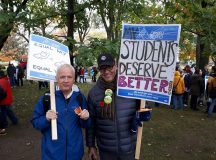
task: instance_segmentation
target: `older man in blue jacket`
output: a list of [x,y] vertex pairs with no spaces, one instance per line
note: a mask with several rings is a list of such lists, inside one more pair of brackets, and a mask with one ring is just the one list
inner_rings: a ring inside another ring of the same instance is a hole
[[[77,86],[73,84],[75,79],[75,71],[73,67],[68,64],[64,64],[58,68],[56,78],[58,85],[60,90],[55,92],[56,102],[56,112],[50,109],[46,110],[44,104],[44,97],[42,97],[36,105],[34,110],[33,117],[31,121],[33,125],[36,129],[40,130],[43,135],[42,140],[42,160],[81,160],[83,156],[84,152],[83,139],[82,131],[81,127],[88,127],[90,124],[89,113],[87,110],[87,106],[86,99]],[[51,135],[51,125],[50,121],[53,119],[57,119],[57,128],[58,140],[52,140]],[[76,107],[81,107],[82,109],[80,113],[75,112]]]

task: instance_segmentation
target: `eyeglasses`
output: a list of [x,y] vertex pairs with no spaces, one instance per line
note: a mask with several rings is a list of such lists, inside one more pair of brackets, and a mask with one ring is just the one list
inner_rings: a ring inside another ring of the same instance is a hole
[[108,71],[112,71],[113,67],[114,66],[101,66],[99,69],[100,72],[105,72],[107,70]]
[[74,78],[71,76],[60,76],[59,79],[61,81],[67,81],[65,80],[70,81]]

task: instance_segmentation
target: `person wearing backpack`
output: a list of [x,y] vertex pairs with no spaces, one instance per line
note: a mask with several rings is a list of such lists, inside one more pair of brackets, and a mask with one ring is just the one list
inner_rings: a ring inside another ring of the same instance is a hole
[[[33,117],[31,121],[33,127],[42,132],[42,143],[41,147],[42,157],[41,159],[46,160],[81,160],[83,156],[84,150],[82,128],[87,128],[90,124],[91,121],[89,117],[89,113],[87,109],[87,102],[85,96],[81,92],[79,88],[74,84],[75,78],[75,71],[73,67],[69,64],[62,64],[57,70],[56,78],[59,90],[55,91],[56,108],[56,112],[50,109],[50,103],[47,101],[49,98],[42,96],[36,105],[33,113]],[[57,128],[58,140],[52,140],[51,131],[51,120],[57,119]]]
[[211,117],[215,106],[216,104],[216,68],[214,65],[212,68],[212,72],[209,77],[208,82],[208,93],[209,97],[211,100],[211,101],[208,111],[208,117]]
[[[0,110],[0,135],[6,135],[6,129],[5,131],[6,125],[5,124],[7,123],[5,122],[6,120],[6,118],[4,114],[2,114],[1,108]],[[0,86],[0,104],[1,102],[7,95],[3,88]]]
[[18,123],[18,119],[15,114],[11,108],[11,104],[13,103],[13,97],[10,83],[8,78],[1,69],[0,72],[0,86],[2,90],[1,91],[0,108],[0,124],[0,135],[4,134],[5,130],[8,126],[7,116],[11,120],[14,125]]
[[177,108],[177,104],[179,101],[179,105],[180,109],[183,109],[183,96],[185,89],[184,79],[181,76],[179,71],[175,71],[173,86],[172,99],[173,105],[173,109],[177,109],[178,107]]

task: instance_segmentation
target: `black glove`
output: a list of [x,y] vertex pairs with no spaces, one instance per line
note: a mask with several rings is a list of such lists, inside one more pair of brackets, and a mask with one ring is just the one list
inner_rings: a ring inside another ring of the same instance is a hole
[[143,122],[144,121],[149,121],[151,118],[151,111],[148,111],[144,112],[139,112],[139,118],[138,116],[139,121]]
[[132,120],[131,127],[131,131],[132,133],[136,133],[137,132],[137,128],[142,126],[142,123],[141,122],[145,121],[149,121],[151,118],[151,111],[147,111],[145,112],[136,112],[136,113]]
[[131,125],[131,131],[132,133],[136,133],[137,132],[137,128],[140,126],[141,128],[142,124],[138,117],[139,112],[136,112],[136,115],[133,117]]

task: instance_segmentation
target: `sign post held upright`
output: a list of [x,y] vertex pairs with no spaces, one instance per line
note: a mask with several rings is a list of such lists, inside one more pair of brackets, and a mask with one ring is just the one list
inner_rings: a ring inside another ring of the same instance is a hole
[[[50,81],[50,95],[51,105],[51,109],[56,112],[56,108],[55,97],[55,86],[54,81]],[[57,123],[56,119],[52,120],[51,121],[51,126],[52,136],[52,140],[56,140],[58,139],[57,132]]]

